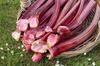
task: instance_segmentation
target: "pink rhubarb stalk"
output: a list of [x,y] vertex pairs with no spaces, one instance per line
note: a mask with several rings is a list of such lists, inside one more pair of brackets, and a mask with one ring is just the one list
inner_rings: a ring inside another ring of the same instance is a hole
[[[43,16],[40,20],[41,21],[40,25],[42,25],[46,20],[47,19],[52,15],[55,9],[55,5],[53,5]],[[60,0],[60,2],[61,8],[66,2],[66,0]]]
[[32,43],[31,50],[35,52],[42,53],[46,53],[47,52],[47,48],[48,48],[45,42],[40,40],[36,40],[38,41],[35,41]]
[[77,36],[73,38],[59,44],[49,49],[50,54],[49,58],[51,58],[57,56],[62,53],[71,49],[74,48],[79,45],[91,36],[93,32],[97,26],[98,23],[100,18],[100,13],[99,15],[100,11],[100,7],[98,6],[97,6],[95,15],[93,19],[91,24],[90,25],[87,29]]
[[26,19],[21,19],[17,21],[17,27],[16,27],[18,31],[26,31],[28,28],[28,20]]
[[[40,25],[44,24],[46,21],[47,18],[50,17],[50,15],[52,15],[55,9],[55,5],[53,7],[51,7],[51,9],[47,11],[47,13],[44,14],[44,16],[41,19],[40,21],[42,21],[42,22],[40,23]],[[36,34],[36,38],[38,38],[38,39],[41,37],[45,34],[45,31],[43,29],[37,32],[37,34]],[[66,3],[66,0],[61,0],[60,3],[62,5],[60,7],[62,7],[64,5],[64,3]],[[51,27],[50,27],[50,30],[48,31],[48,28],[49,26],[48,25],[46,30],[47,32],[52,32],[53,30],[51,29]],[[42,20],[43,20],[43,21]],[[44,21],[45,21],[45,22]]]
[[[60,4],[59,6],[60,2],[59,0],[55,0],[55,12],[51,17],[51,18],[47,24],[47,27],[50,26],[48,27],[52,28],[56,22],[58,16],[60,11]],[[47,30],[46,32],[48,32]],[[46,29],[45,28],[45,30],[46,30]]]
[[37,10],[35,9],[37,9],[46,1],[44,0],[37,0],[31,4],[29,8],[27,8],[27,10],[23,13],[22,14],[20,18],[21,19],[25,19],[30,17],[31,16],[30,13],[33,14],[31,13],[35,13],[33,12]]
[[69,38],[72,34],[72,30],[71,32],[70,29],[66,26],[59,26],[57,30],[57,33],[59,33],[61,39]]
[[38,62],[43,58],[44,54],[39,53],[35,53],[32,58],[33,63],[34,62]]
[[85,0],[81,0],[81,2],[77,13],[71,22],[68,23],[70,23],[74,22],[80,15],[82,13],[85,2]]
[[47,39],[47,44],[49,48],[50,48],[57,44],[58,43],[60,38],[59,35],[55,34],[50,34]]
[[75,22],[68,24],[68,26],[70,29],[70,30],[74,29],[83,23],[83,22],[89,14],[93,7],[95,6],[96,2],[94,0],[90,0],[90,2],[88,4],[79,17]]
[[[34,12],[33,15],[31,14],[30,13],[31,17],[29,18],[30,20],[29,19],[30,26],[31,28],[38,27],[39,21],[39,19],[41,16],[42,15],[50,8],[48,7],[51,7],[53,3],[53,0],[48,0],[46,3]],[[36,19],[36,21],[32,21],[35,19]],[[37,19],[37,17],[38,17],[38,18]],[[32,25],[32,26],[31,27],[31,25]]]
[[69,10],[71,6],[74,1],[75,0],[68,0],[68,1],[61,12],[58,19],[56,24],[66,15]]
[[38,21],[39,16],[34,16],[36,17],[32,16],[28,19],[29,25],[31,28],[37,28],[39,24],[39,19]]
[[57,29],[59,25],[60,26],[63,22],[65,22],[66,19],[70,16],[71,16],[71,15],[76,9],[79,5],[80,4],[80,0],[75,4],[75,5],[67,14],[66,16],[65,14],[65,16],[60,22],[55,25],[53,29]]
[[[79,17],[78,16],[79,14],[76,15],[77,20],[74,22],[67,24],[66,25],[68,28],[68,30],[66,30],[71,32],[69,33],[69,32],[65,34],[62,35],[67,35],[66,38],[71,36],[72,34],[71,33],[75,33],[75,29],[74,32],[72,30],[79,26],[84,22],[86,21],[84,21],[89,14],[93,7],[95,6],[96,2],[93,0],[91,0],[83,11]],[[81,11],[83,9],[80,9],[80,13]],[[78,30],[77,28],[76,32]],[[83,3],[83,2],[82,1],[82,3]],[[73,18],[73,20],[74,20],[74,19]],[[59,28],[58,27],[58,29],[59,29]]]
[[22,43],[24,44],[25,48],[27,51],[31,51],[31,46],[33,42],[35,39],[35,35],[37,31],[35,29],[31,29],[26,32],[24,34],[22,38]]

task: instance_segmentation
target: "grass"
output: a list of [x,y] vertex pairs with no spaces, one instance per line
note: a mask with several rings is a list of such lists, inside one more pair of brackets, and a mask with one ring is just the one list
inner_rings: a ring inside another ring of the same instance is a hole
[[[96,62],[96,66],[100,66],[100,45],[92,50],[91,52],[87,53],[88,54],[84,56],[83,54],[76,57],[67,59],[63,57],[52,60],[51,61],[46,58],[44,58],[41,62],[37,63],[33,63],[31,60],[31,58],[32,54],[28,54],[25,52],[24,52],[20,49],[18,49],[18,45],[20,47],[22,43],[20,42],[21,41],[17,42],[11,37],[11,32],[15,30],[15,25],[17,13],[20,6],[19,5],[19,0],[0,0],[0,49],[1,47],[0,54],[0,66],[55,66],[56,61],[59,60],[61,65],[62,63],[65,66],[92,66],[92,62]],[[91,61],[86,60],[89,58],[93,58],[92,59]],[[8,47],[7,45],[6,43],[8,43]],[[7,49],[9,48],[10,50]],[[3,51],[2,49],[3,47]],[[23,53],[23,57],[22,55]]]

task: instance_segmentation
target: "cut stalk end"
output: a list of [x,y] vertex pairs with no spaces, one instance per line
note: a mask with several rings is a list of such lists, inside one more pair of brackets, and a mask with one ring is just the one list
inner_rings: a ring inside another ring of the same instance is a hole
[[15,31],[13,32],[12,33],[12,37],[17,41],[19,41],[21,33],[22,32]]

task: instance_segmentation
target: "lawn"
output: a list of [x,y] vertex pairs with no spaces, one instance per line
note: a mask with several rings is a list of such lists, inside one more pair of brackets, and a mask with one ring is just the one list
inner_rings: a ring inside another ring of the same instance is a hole
[[31,58],[32,54],[29,54],[25,52],[22,49],[23,46],[20,46],[23,44],[19,41],[20,42],[16,42],[11,36],[11,32],[15,30],[15,25],[17,13],[19,9],[20,5],[19,7],[19,0],[0,0],[0,66],[55,66],[56,61],[59,60],[61,65],[62,63],[65,66],[92,66],[92,63],[95,62],[96,64],[96,66],[100,66],[100,45],[95,48],[90,52],[86,54],[87,55],[82,54],[78,56],[73,58],[69,58],[69,59],[63,57],[54,59],[53,60],[49,60],[46,58],[44,58],[41,62],[37,63],[33,63],[31,60]]

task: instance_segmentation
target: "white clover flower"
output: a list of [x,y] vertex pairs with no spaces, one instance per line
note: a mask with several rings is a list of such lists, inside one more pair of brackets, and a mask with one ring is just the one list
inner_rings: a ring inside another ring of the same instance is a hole
[[87,53],[84,53],[84,55],[87,55]]
[[18,46],[18,50],[19,49],[22,47]]
[[8,46],[8,43],[6,43],[6,46]]
[[4,60],[6,58],[3,56],[1,56],[1,59]]
[[14,51],[12,50],[11,49],[11,54],[14,55]]
[[3,47],[0,47],[0,50],[3,50]]
[[59,64],[59,60],[57,60],[55,66],[62,66]]
[[21,45],[21,48],[24,48],[24,45]]
[[92,59],[93,58],[88,58],[88,61],[91,61]]
[[65,66],[61,64],[60,66]]
[[57,64],[59,64],[59,61],[56,61]]
[[23,57],[25,55],[21,54],[20,56]]
[[94,62],[92,62],[92,66],[96,66],[96,63]]
[[7,52],[8,51],[11,49],[7,48]]
[[55,64],[55,66],[60,66],[60,64]]

